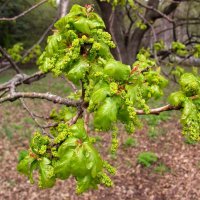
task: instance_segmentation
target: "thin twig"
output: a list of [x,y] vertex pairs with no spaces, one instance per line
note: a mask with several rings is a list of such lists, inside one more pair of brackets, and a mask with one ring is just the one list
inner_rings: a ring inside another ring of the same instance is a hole
[[130,23],[128,29],[125,34],[125,35],[129,36],[129,35],[131,31],[131,29],[134,23],[134,21],[131,16],[129,8],[126,6],[128,5],[125,6],[127,15],[130,21]]
[[90,112],[89,114],[85,108],[84,117],[84,127],[87,133],[89,133],[89,124]]
[[21,71],[17,65],[12,59],[10,55],[0,46],[0,51],[4,57],[8,60],[15,71],[19,74],[21,73]]
[[[154,27],[153,26],[146,18],[145,20],[145,17],[138,12],[136,12],[137,15],[151,28],[153,35],[154,43],[158,42],[157,41],[157,38]],[[157,49],[153,48],[154,57],[157,63],[158,65],[159,63],[159,62],[156,50]]]
[[81,82],[82,93],[81,100],[84,101],[85,96],[85,92],[84,83],[81,79],[80,83]]
[[49,0],[43,0],[39,2],[23,12],[18,15],[13,17],[7,18],[6,17],[0,18],[0,21],[12,21],[16,20],[21,17],[25,15],[38,7],[48,1]]
[[76,123],[78,119],[82,116],[83,112],[83,110],[81,106],[79,107],[78,108],[77,114],[68,122],[69,127],[70,126]]
[[[173,27],[169,27],[164,29],[163,29],[155,34],[157,35],[157,36],[167,31],[169,31],[173,29]],[[179,22],[179,24],[176,23],[176,28],[180,26],[188,25],[187,24],[187,22]],[[190,22],[190,25],[199,25],[200,23],[200,22]],[[144,36],[144,38],[150,37],[148,36]]]
[[7,5],[10,0],[6,0],[0,8],[0,11],[2,11],[6,5]]
[[134,0],[135,2],[136,3],[140,6],[153,11],[155,12],[164,18],[171,23],[173,23],[173,20],[166,15],[164,13],[157,9],[152,6],[149,6],[144,4],[137,0]]
[[9,90],[10,89],[7,89],[0,94],[0,98],[4,96]]
[[46,132],[42,125],[40,125],[40,124],[36,118],[35,118],[33,114],[28,107],[25,102],[21,97],[20,100],[22,104],[22,105],[27,112],[28,112],[31,117],[35,122],[37,126],[41,129],[42,133],[48,136],[52,139],[54,139],[54,137],[50,134]]
[[15,86],[18,86],[22,84],[30,84],[35,81],[40,80],[40,79],[45,77],[46,75],[47,74],[40,71],[37,72],[29,76],[25,74],[19,74],[15,75],[12,79],[5,83],[0,85],[0,91],[10,88],[10,86],[11,82],[14,82]]
[[7,65],[6,67],[0,69],[0,73],[1,73],[9,69],[10,67],[11,69],[11,65]]
[[39,115],[35,113],[33,113],[34,117],[43,119],[48,120],[52,118],[49,116],[45,116]]
[[64,76],[62,76],[62,77],[67,83],[76,94],[78,90],[76,86],[68,79]]
[[22,60],[33,50],[35,46],[40,44],[44,39],[45,37],[52,28],[53,27],[55,22],[56,22],[57,18],[57,16],[50,25],[44,32],[37,42],[30,48],[26,51],[22,57],[22,59],[20,60]]
[[43,126],[41,127],[45,129],[49,128],[56,127],[60,124],[57,122],[56,123],[50,124]]
[[77,108],[77,113],[68,123],[69,127],[70,126],[76,123],[77,121],[82,115],[84,111],[84,101],[85,93],[84,84],[82,80],[79,82],[81,83],[82,91],[81,102],[79,106]]

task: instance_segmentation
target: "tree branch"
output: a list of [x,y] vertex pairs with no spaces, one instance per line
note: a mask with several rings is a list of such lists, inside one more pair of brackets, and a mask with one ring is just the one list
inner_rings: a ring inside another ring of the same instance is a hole
[[82,106],[79,106],[78,109],[77,114],[69,121],[68,125],[70,126],[76,123],[78,119],[82,116],[83,112]]
[[40,79],[45,77],[46,75],[47,74],[40,71],[39,71],[35,73],[34,74],[29,76],[25,74],[18,74],[12,78],[12,79],[5,83],[1,85],[0,86],[0,91],[7,89],[11,88],[10,87],[11,82],[14,82],[14,85],[17,86],[23,84],[30,84],[35,81],[40,80]]
[[[176,107],[169,104],[166,105],[158,108],[150,109],[150,113],[147,114],[150,114],[159,115],[161,112],[173,110],[179,110],[182,108],[180,107]],[[142,110],[135,110],[138,116],[139,115],[148,115]]]
[[5,67],[0,69],[0,73],[1,73],[7,70],[12,66],[10,65],[9,65],[5,66]]
[[5,0],[5,1],[1,7],[0,6],[0,11],[2,11],[6,5],[7,5],[10,0]]
[[22,60],[33,50],[35,46],[40,44],[44,39],[45,37],[54,25],[54,24],[57,20],[57,17],[56,17],[46,30],[44,32],[37,42],[30,48],[26,51],[22,57],[22,59],[20,60]]
[[35,122],[36,124],[41,130],[43,134],[49,136],[52,140],[54,137],[50,134],[49,134],[45,131],[43,126],[41,125],[40,124],[33,114],[28,107],[22,98],[20,98],[20,100],[22,104],[22,105],[27,112],[28,112],[31,117]]
[[67,83],[75,93],[78,91],[78,90],[74,84],[68,79],[64,76],[61,77],[67,82]]
[[[146,115],[150,114],[159,115],[161,112],[175,110],[179,110],[183,107],[179,106],[173,106],[169,104],[166,105],[161,107],[160,107],[152,109],[150,109],[150,112],[148,114],[146,113],[142,110],[135,110],[137,115]],[[193,99],[191,100],[197,99],[200,97],[197,95],[189,98]]]
[[170,18],[164,13],[157,9],[152,6],[149,6],[144,4],[137,0],[134,0],[138,5],[145,8],[153,11],[157,13],[159,16],[164,18],[171,23],[173,23],[173,20]]
[[21,72],[21,71],[18,67],[16,63],[12,60],[11,56],[7,54],[7,53],[0,45],[0,51],[4,57],[8,60],[13,68],[16,72],[16,73],[20,74]]
[[6,17],[0,18],[0,21],[12,21],[16,20],[21,17],[25,15],[38,7],[48,1],[49,0],[43,0],[39,2],[23,12],[18,15],[13,17],[7,18]]
[[68,106],[76,107],[80,105],[81,103],[80,99],[79,101],[78,101],[66,98],[63,98],[59,96],[49,93],[45,93],[27,92],[16,92],[13,94],[7,95],[6,97],[0,98],[0,103],[3,103],[9,101],[11,102],[16,100],[20,98],[40,99],[44,99],[51,102],[59,104],[62,104]]
[[[144,23],[148,24],[149,28],[150,27],[153,34],[153,39],[155,44],[157,42],[157,38],[154,27],[149,21],[145,19],[145,17],[138,12],[135,13],[141,18]],[[157,63],[158,65],[159,63],[159,61],[157,56],[157,52],[155,48],[153,48],[154,57]]]

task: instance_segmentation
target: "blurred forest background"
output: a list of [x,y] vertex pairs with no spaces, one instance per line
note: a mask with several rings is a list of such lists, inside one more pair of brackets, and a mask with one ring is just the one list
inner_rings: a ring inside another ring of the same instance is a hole
[[[24,73],[34,79],[33,83],[27,86],[26,83],[19,86],[19,91],[50,92],[64,97],[72,91],[67,83],[60,77],[55,79],[50,73],[45,76],[38,74],[37,59],[45,47],[48,36],[54,32],[53,24],[59,18],[65,15],[75,3],[82,5],[89,4],[94,4],[94,8],[102,17],[106,25],[106,29],[110,32],[117,47],[112,53],[116,59],[131,65],[138,59],[137,55],[141,50],[145,53],[148,48],[148,56],[156,62],[161,68],[162,73],[171,81],[162,99],[150,102],[153,108],[167,103],[167,95],[178,88],[176,75],[180,74],[182,70],[191,71],[195,65],[198,72],[200,65],[200,0],[139,0],[133,1],[136,8],[132,7],[131,1],[119,1],[123,4],[113,9],[111,4],[97,0],[59,0],[55,1],[23,0],[0,0],[0,47],[5,50]],[[180,115],[179,111],[166,112],[156,116],[141,116],[144,126],[133,135],[120,134],[120,146],[117,155],[108,154],[110,136],[106,134],[99,134],[93,133],[100,151],[118,170],[117,176],[113,177],[115,185],[112,189],[101,187],[96,191],[91,191],[81,196],[75,196],[75,180],[60,181],[51,190],[39,190],[36,185],[31,185],[26,178],[18,174],[16,168],[19,150],[26,148],[31,135],[37,127],[35,122],[23,108],[19,101],[0,104],[0,166],[0,199],[5,200],[9,199],[24,200],[30,199],[51,200],[79,200],[96,200],[171,200],[200,200],[200,145],[184,138],[181,134],[181,126],[178,119]],[[16,73],[5,57],[0,57],[0,92],[5,85]],[[27,100],[26,102],[33,111],[43,116],[48,116],[52,107],[59,107],[51,103]],[[16,19],[10,19],[41,2],[41,5]],[[148,160],[150,156],[149,166],[146,167],[140,163],[140,156],[144,156]],[[151,152],[157,158],[151,160]],[[140,153],[148,153],[144,155]]]
[[[198,0],[182,1],[175,1],[174,5],[172,5],[171,0],[153,1],[149,1],[150,10],[146,9],[147,1],[136,1],[140,7],[137,12],[133,11],[128,3],[122,6],[118,6],[113,12],[111,5],[100,1],[90,0],[83,1],[79,0],[69,1],[65,0],[55,1],[49,1],[43,4],[26,15],[17,20],[7,21],[1,21],[0,26],[0,45],[7,49],[12,48],[13,45],[17,43],[23,43],[24,51],[36,43],[54,21],[68,12],[72,5],[76,3],[82,5],[89,4],[93,4],[96,12],[98,12],[103,18],[107,26],[108,31],[114,36],[115,43],[119,45],[120,53],[113,52],[115,56],[119,59],[119,54],[123,54],[121,60],[125,62],[130,59],[129,64],[132,64],[136,57],[136,55],[142,47],[148,47],[152,49],[155,42],[163,40],[166,49],[170,49],[173,41],[178,41],[184,43],[187,47],[194,43],[199,43],[200,39],[200,26],[199,22],[200,12],[200,3]],[[0,17],[13,17],[26,10],[39,1],[31,0],[19,0],[15,1],[9,0],[0,0]],[[163,15],[152,16],[156,13],[158,14],[156,10],[157,8]],[[43,39],[42,48],[45,45],[46,37]],[[126,54],[130,54],[131,59],[127,58]],[[46,35],[51,33],[51,28]],[[155,40],[153,34],[157,35]],[[132,45],[128,43],[136,43]],[[154,30],[152,32],[152,26]]]

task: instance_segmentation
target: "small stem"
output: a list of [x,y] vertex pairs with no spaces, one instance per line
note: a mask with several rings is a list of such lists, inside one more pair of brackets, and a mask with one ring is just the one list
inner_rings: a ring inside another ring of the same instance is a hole
[[71,87],[74,92],[77,93],[78,90],[75,85],[64,76],[62,77],[65,81],[66,79],[67,84]]
[[43,0],[39,2],[23,12],[16,16],[9,18],[5,18],[7,17],[0,18],[0,21],[12,21],[16,20],[21,17],[25,15],[38,7],[48,1],[49,0]]
[[21,74],[21,71],[17,65],[12,59],[10,55],[0,46],[0,51],[4,57],[8,60],[13,68],[16,72],[17,74]]
[[89,114],[85,108],[84,117],[84,127],[87,133],[89,133],[89,124],[90,112]]
[[83,110],[81,106],[77,108],[79,109],[78,110],[76,115],[69,121],[68,125],[70,126],[76,123],[78,119],[79,118],[80,118],[83,112]]
[[34,116],[33,114],[28,107],[25,102],[21,97],[20,100],[22,104],[22,105],[26,111],[30,114],[31,118],[35,121],[36,125],[40,128],[43,134],[48,136],[52,139],[54,139],[54,137],[50,134],[45,131],[43,126],[41,125],[40,124]]

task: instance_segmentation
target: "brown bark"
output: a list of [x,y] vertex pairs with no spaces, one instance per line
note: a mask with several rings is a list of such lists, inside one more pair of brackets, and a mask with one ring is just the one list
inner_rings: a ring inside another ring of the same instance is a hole
[[105,2],[100,2],[102,1],[98,0],[98,4],[102,12],[102,17],[104,21],[106,26],[106,30],[110,33],[111,33],[113,40],[115,43],[117,47],[116,48],[112,50],[113,55],[115,58],[116,59],[128,64],[128,56],[127,49],[125,44],[124,29],[123,8],[119,6],[114,10],[113,10],[111,5],[110,4]]
[[58,13],[59,18],[64,17],[66,15],[70,1],[71,0],[60,0],[59,11],[59,15]]
[[[144,31],[139,28],[135,28],[135,29],[132,33],[127,36],[125,33],[124,28],[124,20],[123,18],[124,8],[119,6],[113,11],[111,5],[105,2],[100,2],[102,1],[98,0],[97,1],[102,12],[102,16],[105,23],[108,31],[110,32],[112,36],[114,41],[118,47],[113,52],[114,57],[119,60],[120,60],[124,63],[128,64],[132,64],[136,59],[136,56],[140,48],[141,43],[145,34],[149,29],[149,24],[145,23],[147,27]],[[146,10],[144,16],[145,19],[152,24],[158,19],[161,18],[165,17],[167,19],[172,22],[172,20],[167,16],[175,10],[181,1],[182,0],[175,0],[162,11],[159,11],[158,8],[160,1],[158,0],[149,0],[147,6],[143,5]]]

